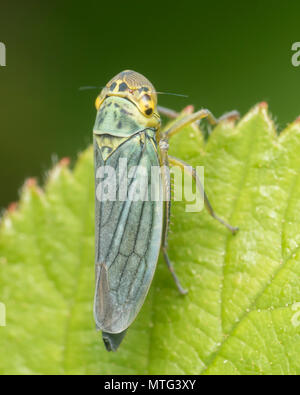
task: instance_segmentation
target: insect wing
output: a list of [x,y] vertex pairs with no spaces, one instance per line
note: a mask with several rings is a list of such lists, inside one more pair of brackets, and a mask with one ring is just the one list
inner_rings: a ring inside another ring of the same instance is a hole
[[[96,284],[94,311],[95,318],[98,329],[111,333],[119,333],[128,328],[141,308],[150,286],[155,270],[161,245],[163,214],[162,189],[161,180],[157,172],[153,175],[153,166],[159,169],[159,161],[153,140],[144,132],[142,140],[140,135],[134,136],[124,143],[104,162],[101,151],[96,141],[95,143],[96,185]],[[97,185],[98,168],[105,165],[115,169],[116,200],[103,200],[105,185],[101,182]],[[120,195],[123,180],[128,180],[128,198],[121,200]],[[126,166],[120,166],[121,160],[126,160]],[[140,200],[135,200],[138,190]]]

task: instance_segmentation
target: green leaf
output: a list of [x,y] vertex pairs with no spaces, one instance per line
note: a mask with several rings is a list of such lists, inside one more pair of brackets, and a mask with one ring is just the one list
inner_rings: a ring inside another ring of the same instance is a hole
[[6,305],[6,327],[0,327],[0,373],[33,374],[263,374],[300,374],[300,176],[300,121],[293,123],[278,137],[265,105],[258,105],[235,126],[230,122],[224,122],[215,129],[206,144],[191,127],[171,139],[171,154],[191,163],[205,166],[205,185],[212,204],[219,215],[240,227],[239,234],[233,236],[205,212],[187,214],[184,202],[173,204],[173,224],[169,242],[169,253],[182,283],[190,291],[186,297],[179,295],[164,263],[160,259],[152,287],[141,312],[129,331],[117,353],[109,353],[105,351],[100,334],[96,332],[92,312],[94,285],[94,189],[92,148],[81,154],[73,172],[62,161],[51,172],[44,190],[39,189],[32,180],[25,183],[18,209],[12,208],[4,214],[0,229],[0,301]]

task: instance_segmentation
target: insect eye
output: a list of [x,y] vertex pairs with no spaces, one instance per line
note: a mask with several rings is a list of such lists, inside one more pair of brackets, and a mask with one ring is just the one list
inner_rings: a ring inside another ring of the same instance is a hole
[[153,112],[153,101],[150,95],[148,94],[144,94],[141,98],[141,105],[143,113],[147,116],[151,116]]

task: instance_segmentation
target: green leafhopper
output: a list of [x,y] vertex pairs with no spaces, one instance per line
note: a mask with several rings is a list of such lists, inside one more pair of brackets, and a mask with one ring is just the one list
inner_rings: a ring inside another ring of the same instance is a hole
[[[116,351],[129,327],[136,317],[144,302],[153,278],[160,251],[162,252],[179,290],[182,294],[186,293],[176,275],[167,253],[167,240],[170,221],[170,194],[171,188],[169,166],[174,164],[192,175],[210,214],[234,233],[238,230],[216,216],[210,204],[195,170],[182,161],[168,155],[169,139],[188,125],[206,117],[210,123],[215,124],[219,121],[207,110],[201,110],[187,115],[174,122],[170,128],[162,133],[160,113],[172,114],[172,111],[157,106],[157,93],[151,83],[142,75],[136,72],[128,70],[117,75],[104,87],[96,101],[97,116],[94,128],[94,143],[96,194],[96,255],[95,260],[96,282],[94,313],[97,329],[102,331],[104,343],[108,351]],[[237,112],[226,114],[226,117],[237,117]],[[153,168],[159,168],[161,172],[154,172]]]

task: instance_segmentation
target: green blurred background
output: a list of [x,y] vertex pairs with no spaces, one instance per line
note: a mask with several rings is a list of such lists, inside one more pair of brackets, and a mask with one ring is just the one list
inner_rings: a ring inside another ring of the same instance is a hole
[[207,1],[89,1],[2,1],[0,5],[0,40],[7,46],[7,67],[0,67],[0,209],[18,198],[18,191],[25,178],[37,175],[42,182],[55,157],[61,158],[67,156],[75,159],[78,152],[90,144],[95,115],[94,102],[97,91],[79,92],[78,87],[85,85],[103,85],[118,72],[128,68],[141,72],[153,82],[157,90],[187,94],[189,98],[159,96],[160,104],[178,109],[192,102],[197,107],[205,106],[218,115],[232,109],[237,109],[243,114],[258,101],[266,100],[280,129],[300,115],[300,69],[291,65],[292,43],[300,40],[300,2],[288,0],[284,2],[275,0],[243,2],[229,0],[225,2]]

